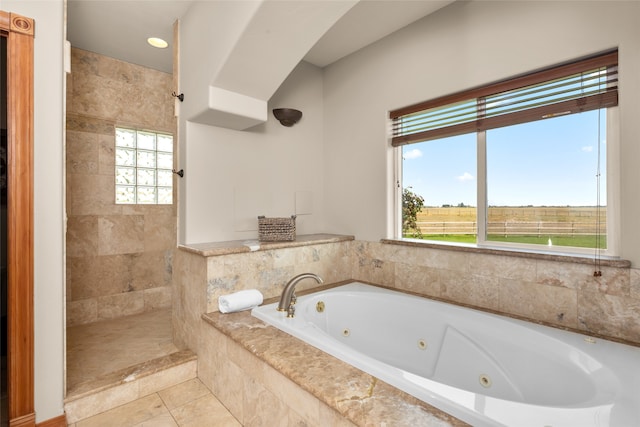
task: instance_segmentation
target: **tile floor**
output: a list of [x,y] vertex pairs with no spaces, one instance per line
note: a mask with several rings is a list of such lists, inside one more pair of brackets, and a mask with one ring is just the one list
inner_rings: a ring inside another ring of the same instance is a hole
[[[171,310],[159,310],[152,312],[84,325],[75,326],[67,328],[67,396],[77,390],[91,389],[91,384],[104,385],[105,380],[115,376],[133,366],[138,365],[167,356],[178,351],[172,341]],[[196,377],[195,378],[140,398],[136,400],[71,424],[72,427],[228,427],[242,426]]]
[[80,325],[67,328],[67,390],[69,395],[80,384],[99,378],[111,373],[179,351],[173,343],[172,335],[171,310],[165,309],[104,321],[84,325]]
[[166,389],[70,425],[70,427],[210,427],[241,427],[241,425],[199,380],[196,378]]

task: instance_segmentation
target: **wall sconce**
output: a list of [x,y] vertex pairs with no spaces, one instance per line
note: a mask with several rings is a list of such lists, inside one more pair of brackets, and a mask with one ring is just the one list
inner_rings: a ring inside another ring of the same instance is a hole
[[280,121],[283,126],[290,127],[297,123],[302,116],[302,112],[298,110],[289,108],[276,108],[278,109],[273,109],[273,113],[276,119]]

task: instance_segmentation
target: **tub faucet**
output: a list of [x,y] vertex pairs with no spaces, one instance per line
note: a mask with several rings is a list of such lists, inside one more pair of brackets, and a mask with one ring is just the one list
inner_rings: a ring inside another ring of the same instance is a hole
[[304,273],[296,276],[291,279],[285,286],[282,292],[278,306],[277,311],[288,311],[288,317],[293,317],[294,312],[293,307],[292,299],[294,298],[294,292],[296,284],[300,281],[307,278],[311,278],[316,279],[317,283],[322,284],[323,280],[317,275],[313,273]]

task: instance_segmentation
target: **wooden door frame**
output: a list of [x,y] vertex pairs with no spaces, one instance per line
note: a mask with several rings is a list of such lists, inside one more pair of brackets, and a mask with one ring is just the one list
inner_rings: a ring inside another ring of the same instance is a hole
[[8,308],[8,411],[10,427],[35,426],[34,381],[34,313],[33,306],[34,290],[33,203],[33,175],[34,47],[34,20],[13,13],[0,11],[0,31],[7,40],[7,123],[8,127],[7,190],[8,208],[7,212],[8,288],[7,302]]

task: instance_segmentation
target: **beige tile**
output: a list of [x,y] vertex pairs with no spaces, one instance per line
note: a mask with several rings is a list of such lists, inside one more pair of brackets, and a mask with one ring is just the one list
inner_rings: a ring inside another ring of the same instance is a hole
[[146,251],[157,251],[167,249],[175,246],[176,234],[176,217],[172,215],[145,215],[144,220],[144,243]]
[[73,257],[88,256],[94,256],[98,254],[98,218],[95,216],[69,216],[67,224],[67,235],[66,239],[67,245],[67,256]]
[[198,378],[193,379],[176,385],[158,392],[165,405],[169,409],[173,409],[210,394],[210,392]]
[[142,253],[132,254],[128,255],[131,263],[129,274],[130,285],[132,290],[142,290],[164,286],[170,286],[172,273],[171,260],[172,262],[171,251],[168,247],[164,250],[156,251],[147,251]]
[[139,381],[139,392],[141,396],[156,392],[181,383],[196,377],[197,373],[197,361],[194,360],[189,362],[181,364],[171,368],[146,377],[141,378]]
[[[167,409],[160,398],[156,393],[133,401],[84,420],[77,423],[77,427],[102,427],[125,426],[141,425],[143,423],[162,415],[170,415]],[[153,424],[147,423],[146,425],[150,426]]]
[[67,323],[67,327],[91,323],[97,321],[97,300],[94,298],[76,301],[68,301],[66,305]]
[[279,400],[286,402],[288,406],[295,408],[296,412],[306,420],[310,422],[319,419],[319,401],[314,396],[302,389],[296,384],[274,369],[266,366],[264,375],[266,388],[270,390]]
[[143,291],[136,291],[98,297],[98,319],[101,320],[111,319],[143,313],[144,309],[144,300]]
[[117,386],[65,404],[65,410],[67,417],[67,421],[70,423],[76,422],[100,413],[107,411],[116,407],[132,401],[138,398],[138,384],[134,382]]
[[143,291],[144,305],[144,311],[149,311],[158,309],[169,308],[171,307],[172,297],[172,292],[173,288],[170,286],[163,286],[157,288],[147,289]]
[[116,255],[112,256],[97,256],[67,257],[67,282],[72,294],[72,301],[115,294],[126,292],[132,290],[129,285],[130,279],[130,257],[127,255]]
[[228,427],[240,427],[241,425],[213,395],[207,395],[170,411],[180,427],[201,427],[205,426]]
[[162,414],[157,416],[153,418],[134,425],[131,427],[178,427],[178,425],[170,413],[165,413],[167,414]]
[[100,255],[111,255],[144,252],[144,217],[139,215],[123,216],[103,216],[98,219],[98,249]]

